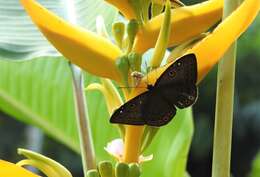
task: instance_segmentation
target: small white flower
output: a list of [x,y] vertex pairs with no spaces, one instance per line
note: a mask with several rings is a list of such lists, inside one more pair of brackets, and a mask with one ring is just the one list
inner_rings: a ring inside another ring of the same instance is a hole
[[[118,161],[122,161],[123,155],[124,143],[122,139],[118,138],[119,139],[115,139],[108,143],[106,147],[104,148],[111,156],[115,157]],[[152,154],[148,156],[146,156],[140,155],[139,158],[139,163],[140,163],[152,160],[153,159],[153,155]]]

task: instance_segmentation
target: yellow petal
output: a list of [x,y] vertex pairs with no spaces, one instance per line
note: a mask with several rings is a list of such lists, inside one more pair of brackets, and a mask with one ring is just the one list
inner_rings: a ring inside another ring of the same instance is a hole
[[[171,17],[171,30],[169,42],[169,46],[174,46],[179,44],[207,30],[219,20],[221,19],[222,15],[223,4],[223,0],[210,0],[196,5],[186,6],[175,9],[172,10]],[[145,52],[146,50],[155,46],[156,41],[158,37],[162,22],[163,22],[164,14],[162,14],[157,16],[144,25],[137,35],[136,40],[134,47],[134,51],[141,53]]]
[[106,79],[101,79],[102,84],[97,83],[93,83],[87,86],[86,90],[99,90],[103,95],[105,99],[109,114],[110,115],[112,115],[113,111],[119,107],[119,106],[123,104],[123,102],[118,92],[113,84],[110,80]]
[[[121,104],[122,106],[123,102],[119,93],[113,83],[108,79],[101,78],[101,80],[102,84],[97,83],[93,83],[87,86],[86,90],[90,91],[91,90],[99,90],[103,95],[104,96],[107,108],[108,111],[110,116],[111,116],[115,109],[117,109]],[[125,134],[125,129],[123,125],[119,124],[118,124],[120,132],[122,136]]]
[[191,49],[186,53],[195,53],[197,58],[198,68],[198,82],[200,82],[204,77],[211,69],[220,59],[233,42],[246,30],[253,21],[257,15],[259,11],[260,7],[260,0],[244,0],[244,2],[229,16],[209,35]]
[[55,177],[60,175],[50,166],[46,164],[37,162],[36,160],[30,160],[26,159],[28,160],[23,160],[19,161],[16,165],[23,167],[24,166],[32,166],[36,168],[46,175],[48,177]]
[[80,27],[75,26],[65,21],[56,15],[49,11],[34,0],[20,0],[27,12],[31,17],[34,23],[38,26],[41,31],[50,42],[68,59],[72,62],[76,64],[86,71],[99,76],[110,78],[114,80],[119,81],[119,75],[117,69],[115,65],[115,59],[121,55],[121,52],[119,48],[106,39],[95,34]]
[[34,174],[31,172],[27,170],[12,163],[6,161],[0,160],[0,176],[3,177],[39,177],[38,175]]
[[37,168],[43,172],[46,176],[51,177],[56,177],[60,176],[65,177],[72,177],[71,173],[63,166],[57,162],[45,156],[35,152],[29,150],[23,149],[18,149],[18,154],[23,155],[29,159],[27,159],[19,162],[16,164],[22,166],[27,165],[31,165]]
[[113,104],[112,105],[111,113],[121,105],[123,104],[123,102],[120,95],[118,91],[114,85],[109,79],[105,79],[101,78],[102,85],[103,85],[108,94],[108,99],[112,100]]
[[179,45],[172,50],[168,58],[167,59],[167,63],[169,63],[173,61],[174,61],[182,56],[186,53],[187,53],[187,51],[193,47],[204,38],[210,33],[203,33],[199,35]]
[[130,20],[131,19],[135,19],[135,14],[133,9],[130,3],[129,4],[129,0],[104,0],[111,4],[115,6],[124,16],[125,17]]
[[[198,84],[208,72],[220,59],[225,52],[229,47],[248,27],[252,23],[259,11],[260,7],[260,0],[245,0],[238,8],[217,27],[212,34],[209,35],[191,49],[188,53],[193,53],[197,56],[198,72]],[[127,126],[126,130],[125,143],[125,148],[124,161],[128,162],[133,161],[137,162],[137,155],[134,153],[139,153],[140,138],[142,135],[143,130],[143,126]],[[154,84],[158,78],[168,67],[171,63],[168,64],[153,71],[149,73],[149,84]],[[145,81],[148,79],[144,78],[138,87],[138,88],[133,91],[129,97],[129,99],[134,97],[144,92],[147,89],[141,89],[146,86]]]

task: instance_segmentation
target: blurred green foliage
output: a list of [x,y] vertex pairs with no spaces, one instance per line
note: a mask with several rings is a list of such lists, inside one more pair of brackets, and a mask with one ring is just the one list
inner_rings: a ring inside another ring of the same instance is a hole
[[260,152],[258,152],[258,153],[254,160],[252,164],[252,171],[250,173],[249,177],[260,177]]

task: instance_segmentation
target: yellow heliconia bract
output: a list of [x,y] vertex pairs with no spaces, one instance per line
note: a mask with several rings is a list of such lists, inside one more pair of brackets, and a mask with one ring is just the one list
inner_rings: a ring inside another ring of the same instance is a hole
[[0,160],[0,176],[3,177],[39,177],[38,175],[34,174],[31,172],[15,164],[2,160]]
[[238,38],[249,26],[252,23],[259,12],[260,8],[260,0],[244,0],[244,2],[229,16],[221,23],[218,26],[211,34],[206,37],[186,53],[195,53],[197,59],[198,67],[198,82],[200,82],[204,77],[220,59],[228,49],[233,42],[238,39]]
[[[72,62],[78,65],[85,70],[96,75],[106,77],[121,83],[119,71],[115,64],[116,59],[122,55],[120,49],[107,40],[81,28],[73,26],[47,10],[33,0],[21,0],[26,10],[33,20],[48,39],[60,52]],[[198,84],[210,70],[217,63],[228,48],[248,27],[253,21],[260,9],[260,0],[245,0],[233,13],[217,26],[215,30],[189,50],[185,54],[192,53],[196,55],[198,67]],[[222,18],[223,0],[210,0],[206,2],[191,6],[182,7],[172,10],[171,31],[170,38],[168,46],[174,46],[190,39],[204,32]],[[148,49],[154,47],[160,30],[163,19],[162,13],[146,23],[139,31],[136,38],[133,50],[139,53],[143,53]],[[125,135],[124,156],[123,158],[124,162],[138,162],[140,143],[144,126],[133,126],[127,125]],[[167,68],[171,63],[159,68],[149,73],[149,84],[154,84],[158,78]],[[134,89],[126,99],[128,100],[140,94],[146,90],[145,88],[147,79],[144,77],[138,89]],[[120,2],[115,0],[111,2]]]
[[133,19],[137,18],[136,17],[135,13],[130,3],[129,4],[129,0],[104,0],[107,2],[115,6],[124,16],[126,18],[130,20]]
[[[208,0],[208,1],[198,4],[190,6],[186,6],[178,8],[172,10],[171,15],[171,30],[170,35],[169,42],[168,46],[174,46],[179,44],[194,37],[207,30],[218,21],[221,19],[222,15],[223,4],[223,0]],[[137,34],[135,43],[134,47],[134,51],[139,53],[143,53],[150,48],[153,48],[155,45],[160,31],[164,16],[164,13],[155,17],[149,21],[140,29],[138,34]]]
[[[253,21],[257,15],[260,9],[260,0],[245,0],[235,11],[216,27],[214,31],[208,35],[189,50],[183,55],[191,53],[195,53],[197,59],[198,73],[198,84],[202,80],[204,76],[208,73],[221,58],[230,46],[250,25]],[[156,69],[156,70],[149,73],[147,77],[149,78],[149,84],[154,84],[158,78],[168,67],[172,62],[166,65]],[[130,96],[132,98],[140,94],[146,90],[141,88],[146,85],[147,79],[145,76],[140,84],[139,88],[134,90]]]
[[56,15],[49,11],[34,0],[21,0],[21,2],[32,19],[34,23],[38,26],[41,31],[50,42],[68,59],[73,63],[79,66],[86,71],[96,75],[109,78],[120,82],[120,80],[117,68],[115,64],[115,60],[122,55],[121,50],[115,45],[108,40],[95,34],[80,27],[75,26],[65,21]]
[[[198,68],[198,79],[197,83],[199,83],[203,78],[213,67],[221,58],[229,47],[249,26],[253,21],[258,13],[260,8],[260,0],[244,0],[244,2],[228,17],[210,34],[201,41],[196,44],[192,49],[188,50],[186,54],[190,53],[194,53],[196,55]],[[138,153],[139,149],[140,141],[140,137],[142,137],[143,130],[143,126],[132,126],[128,125],[126,129],[125,135],[125,144],[124,151],[129,153],[124,154],[124,160],[127,162],[137,162],[138,159],[134,153]],[[149,80],[149,84],[154,84],[158,78],[167,68],[172,62],[168,64],[153,71],[148,74]],[[136,90],[135,88],[129,97],[129,99],[134,97],[146,91],[145,87],[147,79],[145,77],[140,84]]]

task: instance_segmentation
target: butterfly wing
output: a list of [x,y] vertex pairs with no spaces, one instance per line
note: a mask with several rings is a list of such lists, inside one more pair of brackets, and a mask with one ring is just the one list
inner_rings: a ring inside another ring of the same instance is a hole
[[167,68],[165,72],[157,80],[153,89],[142,94],[132,99],[123,105],[118,109],[114,112],[110,120],[111,123],[117,123],[135,125],[142,125],[146,124],[152,126],[161,126],[166,124],[171,121],[171,120],[176,113],[176,109],[174,105],[180,108],[184,108],[187,107],[195,102],[197,97],[197,90],[196,86],[197,74],[197,67],[196,58],[194,54],[190,54],[185,56],[184,56],[179,59]]
[[159,90],[151,90],[150,92],[149,90],[148,96],[144,103],[144,109],[142,109],[142,114],[147,125],[154,126],[162,126],[170,122],[176,113],[176,109],[174,105],[169,103],[169,102],[162,97],[158,91]]
[[182,109],[190,106],[194,104],[196,101],[198,93],[197,88],[195,84],[183,85],[184,84],[173,85],[167,84],[169,85],[165,85],[162,87],[160,87],[162,97],[163,97],[167,100],[172,104],[176,105],[178,108]]
[[142,108],[144,103],[148,96],[148,92],[145,92],[141,94],[130,100],[117,109],[113,114],[110,119],[110,122],[113,123],[125,124],[134,125],[144,125],[145,123],[145,121],[142,115]]
[[160,90],[162,96],[172,104],[176,105],[179,108],[185,108],[190,106],[194,103],[196,102],[197,96],[197,89],[196,85],[197,77],[197,65],[196,56],[193,54],[188,54],[175,61],[173,64],[168,67],[164,73],[160,76],[155,85],[156,89]]
[[196,84],[197,78],[197,63],[196,56],[193,54],[188,54],[178,59],[165,70],[162,74],[157,80],[155,84],[155,87],[159,87],[163,85],[169,85],[167,84],[173,85],[184,84],[182,85]]

